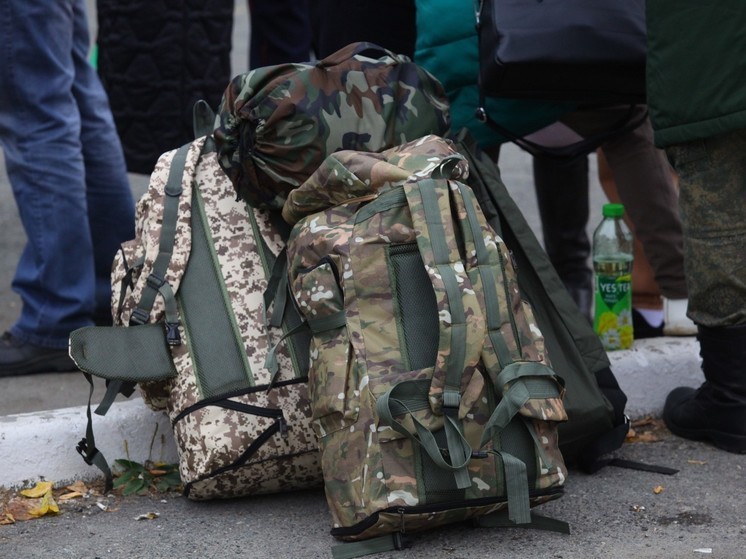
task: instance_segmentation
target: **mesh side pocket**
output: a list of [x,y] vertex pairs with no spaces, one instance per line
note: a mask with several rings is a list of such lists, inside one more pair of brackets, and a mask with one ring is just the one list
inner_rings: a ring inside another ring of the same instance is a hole
[[395,307],[399,315],[398,319],[400,338],[403,343],[402,354],[410,370],[422,369],[433,366],[436,360],[439,341],[439,328],[437,304],[431,281],[425,269],[418,247],[416,243],[389,245],[388,256],[390,261],[394,292]]

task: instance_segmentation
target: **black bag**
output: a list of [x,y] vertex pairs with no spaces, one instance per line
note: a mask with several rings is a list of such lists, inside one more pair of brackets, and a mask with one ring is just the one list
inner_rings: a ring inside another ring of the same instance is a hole
[[462,130],[454,140],[458,151],[467,158],[470,168],[468,183],[474,192],[488,221],[509,247],[518,270],[519,288],[531,305],[538,325],[545,339],[546,350],[554,369],[564,379],[567,390],[565,404],[569,420],[560,426],[560,449],[568,466],[574,466],[590,474],[611,461],[607,455],[622,446],[629,428],[628,420],[624,412],[627,399],[610,368],[610,362],[596,333],[572,300],[520,210],[511,197],[501,179],[498,166],[479,149],[466,130]]
[[599,104],[637,104],[645,102],[645,72],[646,48],[645,0],[483,0],[477,13],[477,26],[479,37],[481,88],[485,95],[501,97]]
[[[634,104],[645,103],[645,63],[646,55],[645,0],[483,0],[477,13],[477,28],[479,39],[479,105],[475,116],[489,127],[533,155],[565,162],[572,162],[593,152],[604,143],[637,127],[647,118],[647,112],[637,119]],[[489,116],[486,110],[485,96],[569,102],[592,106],[630,104],[628,115],[610,128],[566,146],[543,146],[514,133]]]

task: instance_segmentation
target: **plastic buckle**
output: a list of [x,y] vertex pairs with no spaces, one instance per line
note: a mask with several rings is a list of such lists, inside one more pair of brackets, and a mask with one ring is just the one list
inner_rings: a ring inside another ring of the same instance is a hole
[[146,281],[147,285],[156,290],[159,290],[166,282],[165,278],[157,275],[154,273],[150,273]]
[[89,457],[88,453],[89,449],[85,437],[77,444],[76,448],[77,452],[81,455],[86,464],[90,466],[93,465],[93,458],[98,452],[97,448],[92,448],[93,452]]
[[178,327],[180,323],[176,322],[165,322],[166,339],[168,346],[176,346],[181,345],[181,339]]
[[132,313],[130,317],[129,323],[132,327],[132,325],[140,325],[144,324],[148,321],[149,317],[149,313],[140,308],[136,308]]
[[443,395],[443,403],[442,405],[443,413],[452,417],[458,414],[458,411],[460,406],[461,394],[455,391],[450,390],[446,390]]

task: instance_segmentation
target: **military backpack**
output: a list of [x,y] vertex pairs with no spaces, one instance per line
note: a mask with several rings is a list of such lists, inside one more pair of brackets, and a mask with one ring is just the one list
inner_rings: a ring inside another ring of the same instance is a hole
[[[290,338],[274,356],[278,366],[274,376],[265,367],[266,356],[279,339],[301,321],[298,314],[280,297],[273,304],[275,291],[283,292],[284,239],[288,228],[266,210],[255,209],[236,199],[231,183],[218,164],[212,137],[205,136],[161,156],[136,210],[136,238],[123,244],[114,263],[112,276],[114,327],[86,327],[71,333],[70,353],[82,372],[108,380],[108,393],[96,412],[103,415],[117,392],[129,394],[136,383],[149,407],[169,413],[179,458],[179,471],[187,497],[197,500],[231,497],[321,486],[317,445],[310,424],[307,384],[308,339],[301,335]],[[78,449],[88,462],[99,466],[112,479],[107,463],[96,447],[90,423],[88,433]]]
[[327,499],[333,518],[333,536],[359,544],[335,552],[339,558],[399,547],[401,534],[495,514],[504,525],[532,524],[531,507],[561,496],[567,473],[558,445],[557,426],[566,419],[563,383],[550,367],[530,306],[522,299],[507,247],[487,223],[470,188],[464,183],[469,167],[449,142],[433,135],[379,153],[335,152],[304,185],[290,193],[282,211],[287,221],[296,222],[288,242],[289,279],[293,296],[312,333],[309,381],[313,428],[318,438]]

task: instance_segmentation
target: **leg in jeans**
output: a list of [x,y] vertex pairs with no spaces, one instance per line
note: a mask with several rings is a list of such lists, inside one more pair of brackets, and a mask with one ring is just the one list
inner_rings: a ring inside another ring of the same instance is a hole
[[[96,304],[108,306],[108,279],[112,259],[118,243],[133,236],[133,203],[118,139],[115,134],[105,95],[92,70],[84,60],[89,46],[83,0],[48,2],[41,0],[8,0],[0,9],[0,47],[4,63],[1,70],[4,87],[0,93],[0,136],[5,153],[7,170],[28,241],[19,262],[13,284],[23,303],[21,316],[11,330],[14,337],[41,347],[65,349],[70,331],[91,323]],[[94,218],[89,221],[89,208]]]

